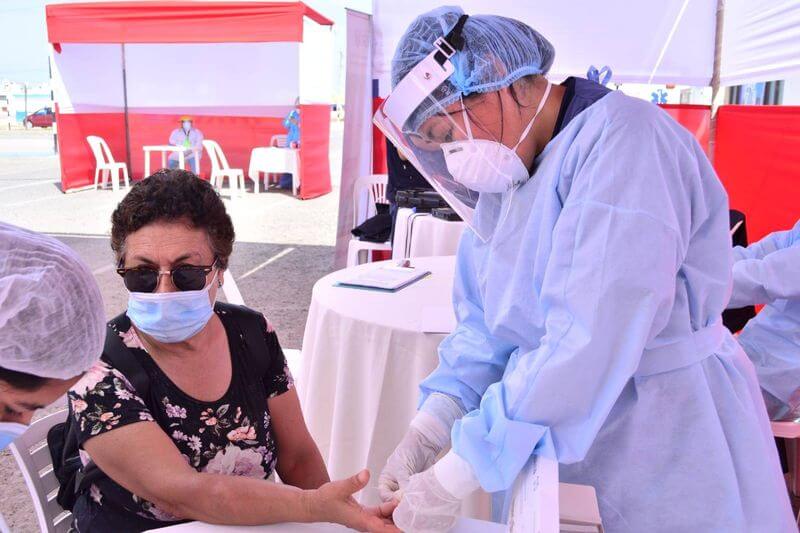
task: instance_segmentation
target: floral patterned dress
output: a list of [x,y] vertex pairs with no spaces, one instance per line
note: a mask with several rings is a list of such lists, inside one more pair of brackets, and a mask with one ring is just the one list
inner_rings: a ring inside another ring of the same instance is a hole
[[[112,327],[141,362],[150,380],[149,401],[140,397],[123,374],[103,361],[98,362],[68,393],[72,411],[80,429],[80,446],[93,437],[126,425],[141,422],[156,422],[173,441],[188,464],[200,472],[244,476],[265,479],[271,475],[277,462],[277,448],[273,437],[267,399],[286,392],[294,385],[275,332],[263,320],[264,334],[268,354],[248,354],[239,331],[226,311],[217,307],[215,311],[223,323],[229,341],[232,363],[232,377],[229,389],[219,400],[212,402],[199,401],[180,390],[149,356],[128,319],[124,315],[112,322]],[[74,528],[82,533],[97,531],[138,531],[174,524],[178,519],[150,502],[131,493],[109,478],[104,478],[93,485],[88,493],[80,495],[74,510]],[[268,357],[268,372],[263,376],[254,376],[247,369],[249,357]],[[81,457],[85,466],[91,458],[81,449]]]

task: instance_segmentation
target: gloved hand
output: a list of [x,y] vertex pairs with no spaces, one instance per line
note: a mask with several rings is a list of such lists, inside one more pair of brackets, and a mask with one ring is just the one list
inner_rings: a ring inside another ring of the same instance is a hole
[[434,463],[439,455],[450,444],[450,432],[455,420],[463,416],[463,411],[456,401],[446,395],[434,393],[426,400],[421,409],[412,421],[408,431],[388,460],[386,465],[380,475],[378,484],[380,496],[384,502],[399,498],[398,492],[402,490],[412,475],[429,469]]
[[453,528],[457,520],[461,504],[461,500],[448,492],[437,479],[434,468],[430,468],[422,473],[413,475],[404,489],[400,503],[393,513],[393,519],[396,526],[405,533],[444,533]]
[[386,502],[396,499],[400,500],[398,492],[405,486],[412,475],[428,470],[434,463],[446,444],[435,442],[428,438],[416,427],[412,425],[400,443],[387,461],[386,465],[380,475],[378,486],[381,499]]
[[455,524],[461,505],[461,501],[480,486],[470,464],[452,450],[431,468],[422,473],[411,476],[402,493],[400,503],[393,513],[393,518],[396,526],[406,533],[436,533],[449,531]]

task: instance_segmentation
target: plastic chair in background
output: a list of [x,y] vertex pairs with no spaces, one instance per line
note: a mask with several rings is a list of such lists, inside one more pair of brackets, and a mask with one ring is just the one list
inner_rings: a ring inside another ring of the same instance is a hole
[[[359,178],[354,184],[353,197],[354,214],[353,229],[377,213],[376,203],[388,203],[386,196],[386,190],[388,183],[388,176],[384,174],[376,174]],[[379,243],[363,241],[353,237],[348,245],[347,266],[351,267],[362,263],[362,253],[365,252],[366,258],[365,262],[371,262],[371,251],[391,251],[391,242]]]
[[44,533],[65,533],[71,528],[72,514],[61,508],[56,499],[59,484],[53,471],[51,456],[46,440],[47,433],[53,426],[64,421],[67,415],[67,410],[62,410],[35,421],[23,435],[9,446],[24,478],[33,502],[40,529]]
[[216,141],[210,140],[203,140],[203,145],[208,153],[211,161],[212,168],[210,176],[210,182],[213,187],[217,188],[221,191],[225,177],[228,178],[231,195],[245,192],[244,173],[242,169],[231,168],[220,146]]
[[129,187],[129,179],[127,167],[125,163],[119,163],[115,161],[108,145],[101,137],[95,136],[87,136],[86,139],[91,149],[96,161],[96,169],[94,179],[94,187],[96,190],[101,173],[103,177],[102,184],[105,189],[106,182],[110,180],[112,185],[112,190],[117,191],[120,186],[120,182],[124,179],[125,187]]

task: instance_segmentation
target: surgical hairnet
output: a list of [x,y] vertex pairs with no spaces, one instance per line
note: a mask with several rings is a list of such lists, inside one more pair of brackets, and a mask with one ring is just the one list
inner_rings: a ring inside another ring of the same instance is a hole
[[[464,48],[450,57],[456,71],[412,115],[405,126],[407,130],[415,131],[434,111],[437,106],[445,107],[458,100],[460,96],[496,91],[527,75],[546,74],[553,63],[555,52],[551,43],[540,34],[526,24],[517,20],[494,15],[475,15],[468,18],[462,32],[465,42]],[[392,87],[396,86],[418,63],[434,50],[434,43],[437,38],[447,35],[464,12],[460,7],[446,6],[435,9],[417,17],[401,38],[392,61]]]
[[101,356],[106,331],[104,310],[100,291],[90,270],[72,249],[55,239],[0,222],[0,367],[42,377],[66,379],[83,373]]

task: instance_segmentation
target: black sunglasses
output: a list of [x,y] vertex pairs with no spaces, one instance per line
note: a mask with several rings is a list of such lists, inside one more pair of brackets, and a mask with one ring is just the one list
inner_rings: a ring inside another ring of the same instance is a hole
[[171,270],[161,271],[157,268],[149,267],[118,268],[117,273],[122,276],[127,289],[132,292],[152,293],[156,290],[161,275],[170,275],[174,286],[181,291],[202,290],[206,285],[206,277],[217,265],[218,260],[216,257],[210,266],[181,265]]

